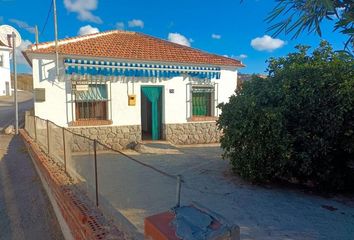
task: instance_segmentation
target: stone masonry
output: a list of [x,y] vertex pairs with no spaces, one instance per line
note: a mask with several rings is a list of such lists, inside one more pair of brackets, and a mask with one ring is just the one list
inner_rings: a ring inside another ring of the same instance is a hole
[[181,124],[164,124],[163,129],[163,138],[170,142],[174,144],[196,144],[215,143],[219,142],[222,132],[218,130],[215,121],[210,121],[206,122],[192,122]]
[[127,126],[108,126],[86,127],[71,127],[67,129],[77,134],[83,135],[92,139],[96,139],[100,142],[112,147],[112,148],[121,150],[122,149],[129,148],[131,144],[141,140],[141,125],[131,125]]
[[[215,143],[219,142],[222,132],[218,130],[215,121],[210,121],[206,122],[193,122],[181,124],[164,124],[162,138],[174,144],[196,144]],[[86,136],[108,145],[115,149],[123,149],[130,148],[132,143],[135,143],[141,141],[141,125],[133,125],[131,126],[108,126],[86,127],[72,127],[68,129],[75,133]],[[73,137],[72,141],[73,145],[72,147],[74,152],[79,151],[86,151],[86,140],[78,136],[71,136]]]

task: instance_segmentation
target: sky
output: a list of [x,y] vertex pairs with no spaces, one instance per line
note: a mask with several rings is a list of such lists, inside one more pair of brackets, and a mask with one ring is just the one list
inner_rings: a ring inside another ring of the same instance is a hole
[[[271,37],[272,33],[266,30],[271,25],[264,20],[277,3],[272,0],[246,0],[242,2],[238,0],[220,0],[216,1],[208,0],[121,0],[57,0],[57,6],[59,39],[91,33],[117,29],[140,32],[212,53],[235,58],[242,61],[247,67],[240,69],[240,73],[265,73],[267,66],[266,60],[272,57],[279,57],[295,51],[294,47],[299,44],[316,47],[322,39],[329,41],[335,50],[342,50],[346,37],[338,32],[333,32],[333,22],[327,21],[322,24],[322,38],[315,35],[304,33],[298,38],[293,40],[291,35],[282,34],[276,37]],[[37,25],[39,30],[39,42],[52,41],[54,36],[53,11],[49,12],[52,0],[0,0],[0,25],[6,24],[15,27],[21,35],[22,43],[18,50],[22,50],[35,41],[34,26]],[[17,54],[19,61],[19,72],[31,72],[31,69],[21,54]]]

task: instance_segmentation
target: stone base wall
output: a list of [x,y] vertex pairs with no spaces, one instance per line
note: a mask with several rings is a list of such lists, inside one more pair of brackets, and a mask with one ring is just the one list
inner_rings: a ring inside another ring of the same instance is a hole
[[[218,130],[215,121],[210,121],[206,122],[193,122],[181,124],[163,124],[162,139],[170,142],[173,144],[195,144],[218,143],[222,134],[222,132]],[[133,125],[131,126],[106,126],[84,127],[73,127],[67,128],[71,131],[78,134],[83,135],[92,139],[96,139],[100,142],[119,150],[129,148],[133,146],[133,144],[142,140],[141,131],[141,125]],[[72,144],[73,152],[87,151],[87,140],[81,137],[73,135],[66,140]]]
[[142,137],[141,136],[141,125],[130,125],[128,126],[108,126],[86,127],[75,127],[67,128],[71,131],[78,134],[83,135],[92,139],[97,139],[98,141],[108,145],[115,149],[119,149],[119,150],[128,148],[133,142],[141,141]]
[[163,138],[168,141],[174,144],[197,144],[214,143],[218,143],[223,132],[217,129],[216,122],[212,121],[213,122],[193,122],[182,124],[164,124],[163,129]]

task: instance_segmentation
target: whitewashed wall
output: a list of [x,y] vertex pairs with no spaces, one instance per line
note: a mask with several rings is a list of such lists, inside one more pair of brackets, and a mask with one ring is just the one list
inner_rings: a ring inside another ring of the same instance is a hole
[[218,80],[219,84],[219,92],[218,103],[224,102],[225,103],[229,101],[229,97],[234,94],[237,86],[237,71],[233,71],[232,69],[226,70],[228,69],[225,69],[221,71],[221,78],[222,79]]
[[[139,81],[134,83],[134,93],[136,96],[136,106],[128,106],[128,97],[126,93],[133,94],[133,84],[130,82],[129,84],[120,82],[112,83],[112,119],[114,125],[141,125],[141,86],[162,86],[162,123],[182,123],[186,122],[186,84],[188,80],[181,77],[176,77],[169,80],[164,80],[153,82],[144,80],[143,82]],[[174,93],[169,93],[169,89],[174,89]]]
[[6,82],[10,83],[9,84],[10,94],[11,96],[11,84],[10,65],[10,50],[6,49],[7,50],[0,48],[0,55],[4,56],[3,57],[3,66],[0,66],[0,96],[2,96],[6,94]]
[[[189,82],[189,78],[178,77],[168,80],[158,80],[154,82],[146,79],[127,83],[122,81],[115,82],[107,85],[112,87],[107,91],[112,93],[111,98],[112,102],[109,106],[112,117],[113,125],[117,126],[128,125],[141,125],[141,86],[150,86],[148,85],[162,86],[162,99],[163,103],[162,116],[162,123],[170,124],[175,123],[186,123],[189,116],[189,108],[186,102],[190,97],[186,87]],[[33,59],[33,74],[34,88],[45,88],[46,98],[46,102],[35,102],[35,114],[40,117],[51,120],[61,126],[67,126],[72,119],[70,84],[61,79],[58,81],[55,76],[55,65],[54,58],[47,57],[44,59]],[[221,79],[211,81],[217,83],[218,103],[223,102],[227,102],[229,97],[233,94],[236,87],[237,72],[233,69],[223,69],[221,72]],[[128,106],[128,94],[136,94],[136,106]],[[170,89],[174,89],[174,93],[170,93]],[[61,64],[60,68],[62,73],[62,66]]]
[[35,114],[41,118],[50,120],[55,123],[61,126],[67,126],[67,124],[71,119],[71,104],[66,103],[70,100],[70,95],[66,89],[66,85],[65,81],[59,81],[56,77],[55,62],[54,58],[46,57],[47,58],[37,59],[33,59],[32,63],[33,75],[33,88],[45,88],[45,102],[35,102]]

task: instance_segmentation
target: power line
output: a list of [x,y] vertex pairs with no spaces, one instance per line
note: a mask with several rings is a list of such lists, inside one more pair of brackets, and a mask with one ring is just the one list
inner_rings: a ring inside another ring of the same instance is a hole
[[45,29],[49,19],[51,13],[53,8],[53,0],[51,0],[51,4],[49,9],[47,15],[44,26],[43,27],[40,33],[40,35],[42,35]]

